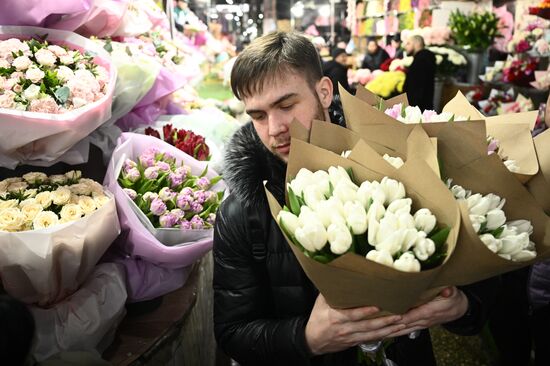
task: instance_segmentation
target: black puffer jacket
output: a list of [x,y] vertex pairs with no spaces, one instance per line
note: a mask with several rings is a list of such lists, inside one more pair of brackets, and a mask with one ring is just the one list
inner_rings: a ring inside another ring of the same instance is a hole
[[[305,339],[305,328],[318,292],[306,276],[270,214],[266,200],[262,182],[268,180],[267,187],[282,204],[284,197],[285,164],[267,151],[258,138],[252,125],[248,123],[236,133],[227,149],[224,176],[232,194],[221,205],[216,222],[214,238],[214,317],[215,335],[219,346],[231,357],[243,365],[325,365],[344,366],[357,364],[357,349],[353,348],[340,353],[311,357]],[[419,339],[410,340],[406,337],[399,338],[388,350],[391,358],[401,366],[414,365],[435,365],[429,333],[425,330]],[[482,325],[485,315],[478,300],[469,295],[471,302],[469,315],[454,323],[455,329],[465,333],[475,332]]]

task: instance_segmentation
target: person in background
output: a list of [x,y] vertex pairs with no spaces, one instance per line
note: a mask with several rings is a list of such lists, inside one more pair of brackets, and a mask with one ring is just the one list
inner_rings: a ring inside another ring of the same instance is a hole
[[[313,44],[304,36],[296,33],[274,32],[256,39],[239,55],[232,70],[231,87],[236,97],[243,101],[252,122],[241,127],[226,146],[224,179],[231,193],[219,208],[215,225],[213,250],[214,330],[218,346],[242,366],[259,365],[357,366],[358,344],[389,338],[395,338],[387,350],[388,356],[400,366],[436,366],[429,333],[426,329],[438,324],[444,324],[446,328],[460,334],[476,333],[484,324],[492,294],[492,283],[484,282],[461,288],[446,287],[436,299],[410,310],[404,314],[382,316],[381,309],[371,306],[349,309],[332,309],[305,274],[271,214],[266,197],[264,184],[280,203],[285,203],[285,173],[290,151],[290,124],[295,119],[309,130],[313,119],[336,123],[341,121],[330,118],[333,99],[333,85],[329,78],[324,76]],[[420,329],[418,338],[410,339],[407,335]]]
[[30,352],[35,330],[35,326],[34,319],[31,313],[24,304],[8,295],[2,294],[0,298],[0,364],[5,365],[21,366],[26,364]]
[[348,56],[344,48],[336,48],[331,52],[332,60],[327,62],[323,64],[323,75],[329,77],[332,82],[333,87],[333,91],[335,95],[339,94],[338,84],[341,84],[348,92],[352,92],[350,87],[348,83],[348,79],[347,75],[348,67],[347,60]]
[[375,38],[369,38],[367,42],[367,52],[362,62],[361,69],[369,69],[372,71],[380,69],[380,67],[389,57],[388,53],[383,49],[379,45]]
[[392,58],[401,59],[404,57],[404,48],[403,50],[401,39],[399,34],[396,34],[391,38],[390,45],[393,51],[393,55]]
[[414,56],[412,64],[408,69],[404,86],[404,91],[407,95],[410,106],[417,106],[422,110],[433,110],[433,104],[435,83],[436,63],[435,55],[430,51],[426,49],[423,37],[418,35],[413,35],[406,40],[405,45],[405,50],[408,56]]

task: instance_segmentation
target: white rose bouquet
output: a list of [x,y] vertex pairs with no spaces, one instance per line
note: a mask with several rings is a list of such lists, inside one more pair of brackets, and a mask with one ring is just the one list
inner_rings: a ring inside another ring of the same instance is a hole
[[0,240],[3,244],[0,248],[0,274],[3,286],[10,295],[28,303],[37,302],[40,306],[56,303],[72,293],[83,282],[109,246],[120,232],[120,228],[113,195],[104,189],[99,183],[82,177],[80,171],[71,171],[64,174],[48,176],[40,172],[30,172],[21,177],[9,178],[0,182]]

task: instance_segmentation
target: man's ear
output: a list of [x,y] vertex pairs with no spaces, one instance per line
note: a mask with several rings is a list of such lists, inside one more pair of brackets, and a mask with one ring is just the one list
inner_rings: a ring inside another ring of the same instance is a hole
[[325,76],[317,83],[316,89],[319,99],[323,108],[327,109],[332,102],[333,96],[333,88],[338,86],[333,85],[331,79]]

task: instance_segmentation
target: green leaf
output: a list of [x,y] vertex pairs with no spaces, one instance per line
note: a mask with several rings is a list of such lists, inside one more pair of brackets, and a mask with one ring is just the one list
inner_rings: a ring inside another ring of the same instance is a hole
[[314,255],[312,259],[321,263],[325,264],[329,263],[332,259],[327,257],[327,256],[319,254],[315,255]]
[[351,167],[349,168],[346,169],[346,170],[352,182],[355,183],[355,179],[353,171]]
[[329,182],[329,197],[327,197],[327,199],[331,197],[332,195],[333,197],[334,187],[330,181]]
[[223,191],[219,191],[217,194],[217,197],[219,203],[223,198],[225,191],[224,189]]
[[355,249],[355,253],[364,257],[372,248],[368,243],[368,240],[366,234],[367,233],[359,235],[354,235]]
[[221,176],[217,176],[213,178],[210,181],[211,186],[213,186],[219,182],[222,178]]
[[9,77],[12,73],[16,71],[15,67],[6,68],[0,67],[0,76],[7,77]]
[[283,210],[287,212],[291,212],[289,208],[285,205],[283,206]]
[[113,52],[112,42],[110,38],[109,38],[105,40],[107,41],[106,42],[103,48],[108,52],[110,53]]
[[68,87],[64,86],[57,89],[54,94],[55,98],[60,104],[65,104],[68,99],[70,94],[70,90]]
[[502,226],[492,231],[491,233],[495,238],[499,238],[502,233],[504,230],[504,226]]
[[208,165],[207,165],[200,175],[199,174],[198,178],[202,178],[203,177],[207,174],[209,166],[208,168]]
[[297,197],[293,191],[291,187],[288,187],[289,205],[290,203],[291,212],[297,216],[299,216],[301,208]]
[[448,227],[444,227],[439,230],[433,235],[429,238],[435,243],[436,248],[443,246],[446,241],[448,237],[450,232],[450,228]]

